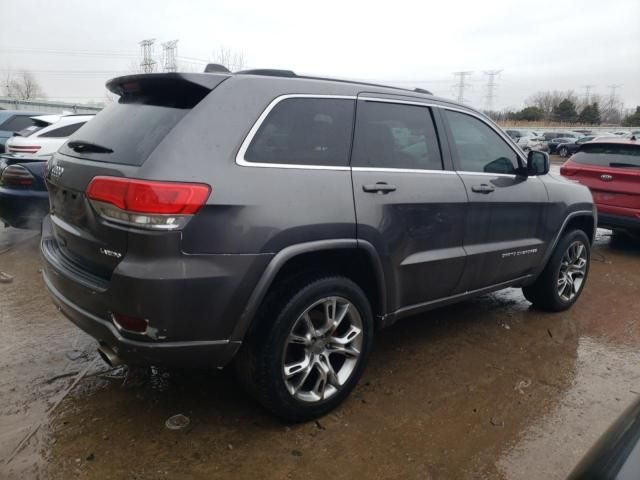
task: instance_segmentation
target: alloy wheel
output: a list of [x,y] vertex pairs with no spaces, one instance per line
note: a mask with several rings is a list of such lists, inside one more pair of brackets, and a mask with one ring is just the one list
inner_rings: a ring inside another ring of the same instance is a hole
[[557,281],[557,290],[558,294],[563,301],[572,301],[580,291],[586,275],[587,263],[587,249],[582,241],[576,241],[571,243],[562,258]]
[[285,344],[282,360],[282,374],[286,388],[293,397],[303,402],[318,402],[334,396],[346,383],[353,373],[358,363],[364,339],[362,318],[356,307],[344,297],[332,296],[316,301],[302,313],[294,323]]

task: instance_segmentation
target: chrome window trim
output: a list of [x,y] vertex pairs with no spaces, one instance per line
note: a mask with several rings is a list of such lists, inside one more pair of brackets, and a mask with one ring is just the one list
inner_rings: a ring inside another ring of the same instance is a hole
[[450,170],[443,170],[421,169],[412,169],[377,167],[351,167],[352,171],[357,172],[378,172],[401,173],[418,173],[441,174],[456,175],[457,172]]
[[379,102],[386,103],[391,103],[413,105],[427,107],[436,107],[441,108],[442,106],[437,104],[422,102],[400,99],[393,99],[381,98],[365,96],[358,96],[357,98],[358,100]]
[[318,98],[356,100],[412,105],[429,108],[438,108],[457,112],[469,115],[481,121],[500,136],[516,155],[526,166],[526,160],[517,149],[511,145],[509,137],[489,123],[481,116],[474,112],[434,103],[407,100],[403,99],[391,99],[366,96],[319,94],[286,94],[277,97],[271,101],[255,122],[244,139],[235,158],[235,163],[240,166],[247,167],[293,169],[342,171],[356,171],[413,173],[470,174],[474,175],[516,177],[518,174],[494,174],[483,172],[477,172],[453,170],[411,169],[375,167],[361,167],[295,164],[281,163],[248,162],[245,158],[246,152],[257,132],[268,115],[281,101],[292,98]]
[[236,156],[235,161],[237,165],[247,167],[270,168],[300,169],[311,170],[319,170],[350,171],[350,166],[344,166],[305,165],[300,164],[278,163],[250,162],[245,159],[246,153],[252,141],[265,119],[277,104],[284,100],[292,98],[315,98],[338,99],[356,100],[357,96],[347,95],[300,94],[287,94],[276,97],[272,100],[253,125],[244,140]]

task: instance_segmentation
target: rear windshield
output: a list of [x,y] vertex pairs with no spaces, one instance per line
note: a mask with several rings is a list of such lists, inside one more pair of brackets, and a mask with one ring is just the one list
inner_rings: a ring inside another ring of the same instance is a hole
[[145,99],[140,97],[129,99],[123,97],[118,102],[107,107],[88,122],[75,134],[71,136],[70,140],[97,145],[112,150],[111,154],[87,151],[76,152],[65,144],[60,150],[63,154],[97,161],[138,166],[143,164],[146,159],[170,131],[191,109],[180,106],[171,106],[145,103]]
[[627,168],[640,168],[640,145],[608,144],[586,144],[582,146],[581,150],[572,157],[573,161],[581,164],[612,167]]

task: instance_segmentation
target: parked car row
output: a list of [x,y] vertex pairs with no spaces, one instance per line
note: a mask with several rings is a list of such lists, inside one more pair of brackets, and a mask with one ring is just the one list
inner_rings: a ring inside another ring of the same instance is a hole
[[39,229],[43,219],[49,208],[48,195],[44,178],[47,160],[66,142],[69,137],[95,116],[86,114],[78,115],[73,114],[45,115],[34,112],[16,112],[0,111],[0,137],[2,148],[8,153],[0,154],[0,222],[18,228]]
[[45,114],[40,112],[24,111],[20,111],[0,110],[0,153],[5,153],[5,144],[15,133],[34,125],[34,121],[32,117]]

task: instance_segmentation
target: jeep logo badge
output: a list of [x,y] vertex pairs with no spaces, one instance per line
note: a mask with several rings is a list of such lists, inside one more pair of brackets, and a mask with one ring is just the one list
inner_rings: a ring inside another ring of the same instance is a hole
[[613,176],[608,174],[602,174],[600,177],[601,180],[604,181],[611,181],[613,180]]

